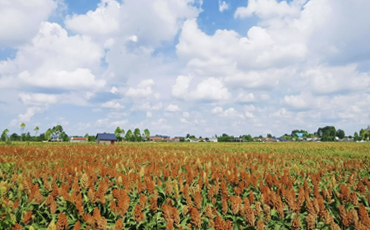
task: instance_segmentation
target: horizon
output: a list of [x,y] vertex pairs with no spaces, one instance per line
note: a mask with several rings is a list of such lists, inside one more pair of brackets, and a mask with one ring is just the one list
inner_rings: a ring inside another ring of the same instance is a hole
[[9,133],[21,133],[20,123],[25,123],[31,135],[37,125],[41,133],[56,125],[62,125],[67,134],[113,132],[117,126],[125,130],[138,128],[142,131],[147,128],[151,133],[175,136],[190,134],[195,136],[210,137],[224,133],[237,136],[249,134],[253,136],[266,135],[281,136],[296,129],[315,133],[320,127],[331,126],[344,130],[347,137],[370,125],[370,28],[369,19],[370,1],[362,0],[349,2],[344,0],[286,0],[204,1],[194,0],[28,0],[26,5],[22,0],[0,1],[0,53],[0,130],[9,129]]

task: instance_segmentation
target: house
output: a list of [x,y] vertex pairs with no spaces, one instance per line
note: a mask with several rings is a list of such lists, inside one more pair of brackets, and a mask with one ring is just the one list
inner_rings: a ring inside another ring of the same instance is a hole
[[195,138],[186,138],[185,140],[186,142],[190,142],[194,143],[199,142],[199,140]]
[[[218,139],[215,137],[210,137],[212,138],[208,138],[208,142],[218,142]],[[206,139],[207,141],[207,138]]]
[[171,139],[171,142],[180,142],[180,139],[184,137],[175,136],[175,137]]
[[153,142],[166,142],[170,141],[170,137],[168,136],[161,135],[157,135],[155,136],[149,136],[148,139]]
[[96,143],[100,144],[113,145],[114,145],[114,144],[117,140],[116,136],[114,135],[116,134],[106,133],[98,133],[96,136]]
[[79,142],[87,142],[87,138],[83,137],[71,137],[70,142],[76,142],[74,143]]

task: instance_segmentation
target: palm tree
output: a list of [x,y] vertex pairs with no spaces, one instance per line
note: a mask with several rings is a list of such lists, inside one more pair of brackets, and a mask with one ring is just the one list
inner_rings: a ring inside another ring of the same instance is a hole
[[20,126],[22,131],[21,136],[21,141],[24,141],[22,140],[23,136],[22,134],[24,133],[24,130],[26,126],[24,123],[21,123]]
[[36,137],[39,130],[39,127],[37,125],[34,130],[35,131],[35,135]]
[[6,141],[8,141],[8,136],[9,130],[7,129],[6,128],[3,132],[2,136],[5,136]]

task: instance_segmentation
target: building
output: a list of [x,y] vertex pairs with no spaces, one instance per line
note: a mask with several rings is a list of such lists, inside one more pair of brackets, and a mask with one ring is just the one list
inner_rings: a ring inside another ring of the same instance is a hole
[[71,137],[70,142],[76,142],[74,143],[79,142],[81,143],[82,142],[87,142],[87,138],[83,137]]
[[212,138],[208,138],[208,141],[206,137],[206,140],[209,142],[218,142],[218,139],[215,137],[210,137]]
[[116,134],[106,133],[98,133],[96,136],[96,143],[100,144],[113,145],[114,145],[114,144],[117,140],[116,136],[114,135]]
[[166,142],[170,141],[170,137],[168,136],[161,135],[158,135],[154,136],[150,136],[148,137],[149,141],[156,142]]

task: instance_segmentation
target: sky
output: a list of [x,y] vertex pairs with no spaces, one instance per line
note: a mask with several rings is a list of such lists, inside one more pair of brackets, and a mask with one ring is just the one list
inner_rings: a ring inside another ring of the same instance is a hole
[[351,135],[370,124],[370,0],[349,1],[345,0],[238,0],[228,1],[204,0],[0,0],[0,130],[9,129],[10,133],[21,133],[20,124],[25,122],[27,131],[33,133],[37,125],[41,133],[58,124],[62,125],[68,135],[93,135],[99,132],[114,132],[115,128],[148,130],[153,134],[180,136],[191,134],[205,137],[223,134],[236,135],[250,134],[254,136],[271,134],[279,136],[298,128],[314,133],[319,127],[334,126]]

